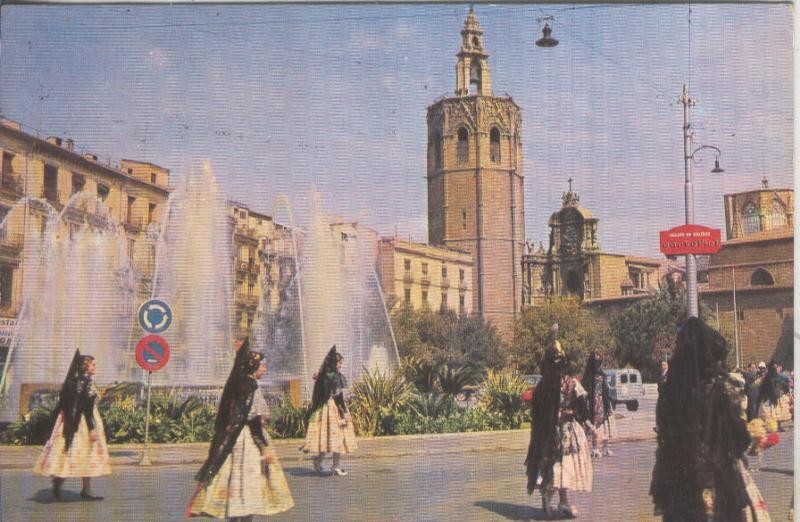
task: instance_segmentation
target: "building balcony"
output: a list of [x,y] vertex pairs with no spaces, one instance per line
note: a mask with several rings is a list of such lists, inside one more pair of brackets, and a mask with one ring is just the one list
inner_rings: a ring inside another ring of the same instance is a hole
[[64,201],[63,194],[54,187],[49,187],[45,186],[43,193],[43,199],[54,205],[55,207],[60,209],[62,205],[62,201]]
[[11,173],[4,173],[0,182],[0,186],[4,191],[9,192],[15,195],[23,195],[23,186],[21,182]]
[[420,282],[421,284],[426,285],[430,285],[431,281],[429,275],[427,274],[423,274],[421,277]]
[[138,234],[142,232],[144,228],[143,219],[138,217],[138,219],[129,217],[127,221],[123,223],[125,229],[130,233],[134,234]]
[[0,229],[0,247],[9,249],[18,250],[21,248],[23,241],[23,237],[22,233],[14,232],[10,232],[5,229]]
[[450,283],[448,279],[444,278],[443,278],[440,285],[442,289],[448,288],[450,287]]
[[260,297],[255,294],[250,294],[239,292],[237,292],[235,298],[236,296],[236,303],[243,304],[247,306],[257,306],[259,302]]
[[463,279],[459,281],[459,283],[458,287],[460,291],[464,291],[468,290],[468,284],[466,280],[464,279]]
[[410,272],[406,272],[403,277],[403,282],[409,284],[413,283],[414,281],[414,279]]

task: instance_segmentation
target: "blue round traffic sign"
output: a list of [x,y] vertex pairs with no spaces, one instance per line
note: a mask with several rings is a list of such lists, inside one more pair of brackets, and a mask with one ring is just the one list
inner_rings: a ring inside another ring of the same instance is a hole
[[139,309],[138,316],[140,326],[147,332],[156,334],[161,333],[167,330],[171,324],[173,315],[169,305],[163,301],[155,299],[144,302]]
[[150,371],[156,371],[164,367],[167,363],[169,359],[169,346],[167,342],[163,337],[156,335],[148,335],[139,340],[135,349],[137,363],[145,370]]

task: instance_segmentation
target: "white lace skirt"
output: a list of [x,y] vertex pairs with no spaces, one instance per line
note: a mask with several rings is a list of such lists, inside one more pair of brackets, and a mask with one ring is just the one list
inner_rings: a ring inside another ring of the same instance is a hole
[[74,436],[72,443],[68,451],[63,451],[66,443],[63,434],[63,414],[59,412],[51,437],[45,445],[33,469],[34,473],[42,475],[64,478],[77,477],[96,477],[111,474],[110,458],[102,420],[96,407],[94,407],[93,418],[99,440],[92,442],[89,438],[89,431],[85,418],[81,416],[77,431]]
[[563,424],[561,431],[562,459],[554,464],[553,473],[554,481],[552,487],[578,491],[592,491],[593,469],[587,439],[583,429],[575,420]]
[[289,510],[295,505],[282,469],[276,458],[269,466],[267,475],[263,472],[261,453],[252,436],[249,427],[245,426],[240,434],[232,451],[207,487],[201,490],[195,498],[191,510],[192,515],[208,515],[216,518],[237,517],[252,515],[271,515]]
[[348,422],[346,426],[341,426],[341,419],[334,400],[330,399],[326,404],[312,414],[310,419],[305,442],[302,450],[307,453],[315,454],[332,452],[337,453],[352,453],[357,447],[355,434],[352,422]]

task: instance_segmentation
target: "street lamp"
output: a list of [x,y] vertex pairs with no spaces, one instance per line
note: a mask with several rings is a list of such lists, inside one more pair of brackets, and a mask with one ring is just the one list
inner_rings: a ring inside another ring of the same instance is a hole
[[545,20],[545,24],[542,30],[543,36],[535,42],[535,45],[546,48],[558,46],[559,41],[551,37],[552,30],[547,21],[553,22],[555,17],[549,16],[545,16],[537,19],[537,21],[540,23]]
[[[712,173],[721,173],[725,171],[719,166],[720,149],[710,145],[704,145],[692,150],[692,135],[690,121],[690,107],[694,105],[694,101],[689,96],[687,87],[684,83],[682,96],[677,100],[684,105],[684,151],[685,173],[685,224],[694,224],[693,180],[692,169],[692,161],[697,153],[705,149],[711,149],[716,152],[715,163]],[[686,254],[686,271],[687,301],[686,308],[688,317],[698,317],[698,297],[696,260],[694,254]]]

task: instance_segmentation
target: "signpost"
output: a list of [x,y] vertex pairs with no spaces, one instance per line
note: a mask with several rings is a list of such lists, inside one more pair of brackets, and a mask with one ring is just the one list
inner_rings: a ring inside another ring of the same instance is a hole
[[151,380],[152,372],[162,369],[169,360],[169,346],[166,340],[158,334],[166,331],[171,324],[173,315],[169,305],[162,300],[151,299],[143,304],[139,309],[138,318],[141,327],[150,334],[143,337],[138,341],[135,351],[137,364],[144,370],[148,372],[144,450],[139,465],[150,465],[149,446],[149,426],[151,391]]
[[708,255],[717,253],[721,247],[720,230],[707,227],[700,225],[689,224],[680,226],[664,231],[660,231],[660,251],[668,256],[687,255]]

